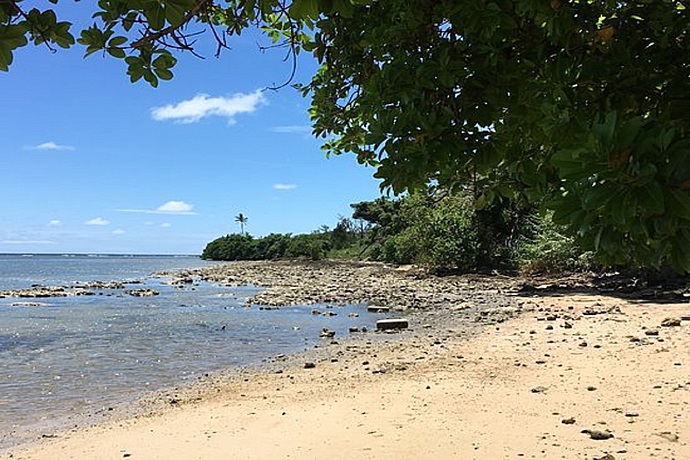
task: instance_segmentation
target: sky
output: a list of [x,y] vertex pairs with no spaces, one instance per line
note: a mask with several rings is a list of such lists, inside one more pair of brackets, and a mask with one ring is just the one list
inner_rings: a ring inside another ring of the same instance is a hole
[[[252,31],[229,41],[231,48],[215,59],[213,47],[199,48],[205,59],[179,54],[174,79],[153,88],[144,82],[130,83],[124,62],[97,54],[84,58],[82,46],[53,53],[45,47],[31,45],[17,51],[9,72],[0,75],[0,253],[112,253],[135,254],[199,254],[207,243],[220,236],[241,231],[234,217],[240,213],[248,217],[246,231],[258,237],[271,233],[308,233],[323,225],[334,226],[340,216],[351,216],[350,204],[380,197],[379,182],[373,178],[374,170],[358,164],[353,154],[326,157],[319,140],[312,137],[307,110],[310,102],[290,86],[276,91],[265,89],[286,82],[292,70],[283,50],[260,50],[261,33]],[[60,17],[82,25],[90,15],[89,2],[69,3]],[[318,66],[307,56],[300,59],[294,82],[306,83]]]

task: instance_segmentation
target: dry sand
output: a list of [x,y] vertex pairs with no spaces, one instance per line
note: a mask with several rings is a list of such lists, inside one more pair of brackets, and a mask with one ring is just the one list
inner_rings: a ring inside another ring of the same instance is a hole
[[[520,459],[690,459],[690,321],[682,321],[680,326],[661,326],[663,320],[690,315],[690,305],[626,301],[614,297],[574,294],[570,295],[517,298],[523,313],[500,324],[483,326],[477,330],[458,328],[450,318],[446,327],[436,322],[425,326],[425,316],[412,316],[411,331],[322,347],[317,354],[289,356],[266,372],[247,371],[217,379],[202,388],[182,395],[168,395],[168,406],[148,415],[72,431],[5,454],[3,458],[24,459],[322,459]],[[599,435],[611,433],[611,439],[596,440],[582,430]],[[305,369],[307,359],[313,360],[315,368]],[[442,312],[452,318],[452,308]]]

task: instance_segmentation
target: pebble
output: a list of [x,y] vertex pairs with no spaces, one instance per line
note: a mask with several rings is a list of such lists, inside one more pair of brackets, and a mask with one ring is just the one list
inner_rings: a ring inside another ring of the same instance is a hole
[[681,319],[679,318],[666,318],[661,322],[661,326],[664,327],[676,327],[681,326]]
[[581,433],[589,435],[591,439],[596,440],[606,440],[610,439],[614,437],[613,433],[611,433],[607,431],[595,430],[590,430],[586,429],[581,431]]
[[655,436],[656,435],[663,438],[670,442],[676,442],[679,440],[679,436],[675,433],[670,432],[668,431],[664,431],[666,432],[655,433]]

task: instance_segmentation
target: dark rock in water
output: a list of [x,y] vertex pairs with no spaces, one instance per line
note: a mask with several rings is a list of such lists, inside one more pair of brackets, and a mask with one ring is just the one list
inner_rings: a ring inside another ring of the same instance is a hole
[[12,307],[44,307],[49,305],[47,303],[37,302],[14,302],[9,305]]
[[355,333],[359,332],[359,328],[357,327],[349,327],[349,332],[351,333]]
[[380,306],[375,305],[371,305],[367,307],[368,312],[379,313],[389,312],[390,311],[390,307]]
[[595,430],[590,430],[586,429],[581,431],[581,433],[589,435],[591,439],[596,440],[606,440],[610,439],[614,437],[613,433],[611,433],[607,431]]
[[125,291],[125,293],[135,297],[151,297],[159,295],[159,292],[152,289],[130,289],[132,290]]
[[408,328],[409,324],[408,319],[384,319],[376,321],[376,328],[379,330],[402,329]]
[[331,338],[335,336],[335,331],[331,330],[330,330],[327,328],[323,328],[320,334],[320,337],[323,338]]

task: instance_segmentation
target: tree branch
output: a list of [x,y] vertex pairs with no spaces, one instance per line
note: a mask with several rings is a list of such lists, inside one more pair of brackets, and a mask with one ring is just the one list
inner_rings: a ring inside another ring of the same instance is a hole
[[200,0],[185,16],[181,24],[175,26],[171,25],[162,29],[161,30],[144,36],[140,39],[132,43],[131,47],[136,49],[142,47],[162,38],[169,35],[174,35],[174,33],[191,21],[199,12],[213,4],[213,0]]

